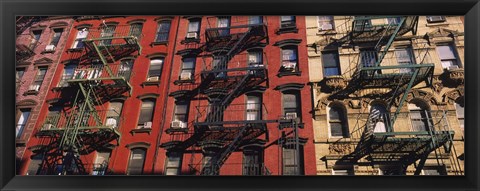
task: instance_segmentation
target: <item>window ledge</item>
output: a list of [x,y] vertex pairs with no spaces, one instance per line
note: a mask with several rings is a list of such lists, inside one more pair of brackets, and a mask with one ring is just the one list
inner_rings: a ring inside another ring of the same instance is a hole
[[42,54],[51,54],[55,53],[55,50],[49,51],[45,51],[45,50],[40,53]]
[[129,132],[133,135],[135,135],[137,133],[148,133],[150,136],[152,129],[150,128],[142,128],[138,129],[134,129]]
[[155,86],[159,87],[160,85],[160,81],[145,81],[141,83],[142,87],[149,86]]
[[15,141],[17,147],[20,146],[26,146],[26,140],[25,139],[17,138]]
[[175,80],[173,83],[176,85],[186,84],[187,83],[192,84],[196,81],[194,80]]
[[431,26],[447,26],[450,24],[448,22],[444,21],[443,22],[429,23],[428,23],[425,25],[430,27]]
[[168,134],[170,134],[176,132],[181,132],[186,133],[188,132],[188,128],[170,128],[172,127],[168,128],[165,132]]
[[168,41],[160,41],[156,42],[153,42],[150,44],[153,48],[153,46],[162,45],[168,45]]
[[279,77],[288,76],[292,76],[296,75],[297,76],[301,76],[301,71],[297,71],[293,72],[283,71],[284,72],[280,72],[276,75]]
[[181,44],[194,43],[200,43],[200,38],[193,39],[191,38],[186,38],[180,42]]
[[278,28],[276,32],[275,32],[277,35],[287,33],[298,33],[298,29],[295,25],[295,27],[290,27]]
[[29,90],[25,92],[24,93],[23,95],[25,96],[28,95],[38,95],[39,93],[39,91],[33,90]]
[[66,51],[68,52],[80,52],[84,49],[82,48],[71,48]]
[[337,33],[337,31],[333,30],[334,29],[330,30],[321,30],[319,29],[317,33],[317,35],[336,35]]

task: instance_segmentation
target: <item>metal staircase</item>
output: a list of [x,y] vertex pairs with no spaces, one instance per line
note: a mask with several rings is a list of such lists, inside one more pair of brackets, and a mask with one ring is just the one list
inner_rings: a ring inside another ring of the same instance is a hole
[[[128,26],[117,26],[116,31],[111,31],[111,35],[105,36],[105,31],[102,27],[97,30],[89,30],[89,36],[84,41],[86,50],[85,54],[93,55],[89,60],[78,65],[75,69],[73,78],[69,79],[65,79],[68,85],[60,89],[61,93],[59,103],[63,103],[64,108],[61,113],[54,116],[48,116],[39,132],[35,135],[39,137],[52,140],[47,147],[54,153],[47,157],[46,161],[55,164],[49,164],[50,168],[56,167],[57,170],[50,169],[48,173],[55,174],[88,174],[90,167],[86,167],[88,164],[82,161],[81,156],[114,144],[118,145],[121,137],[119,129],[121,126],[121,121],[114,122],[107,120],[107,114],[108,110],[103,109],[103,104],[111,99],[131,92],[132,88],[128,81],[131,75],[130,71],[125,69],[124,66],[115,63],[117,59],[135,52],[140,53],[141,47],[137,38],[128,34]],[[76,95],[74,100],[68,100],[74,91]]]

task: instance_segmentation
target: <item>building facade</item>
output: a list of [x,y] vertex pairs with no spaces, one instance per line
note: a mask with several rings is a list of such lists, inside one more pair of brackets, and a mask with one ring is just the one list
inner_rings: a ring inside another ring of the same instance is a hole
[[341,175],[411,175],[415,174],[436,175],[462,175],[464,171],[464,138],[463,134],[464,82],[463,78],[464,58],[463,23],[460,16],[413,16],[409,17],[331,16],[310,16],[306,18],[307,28],[307,37],[311,87],[314,104],[313,128],[318,175]]
[[20,174],[121,174],[134,175],[138,174],[231,175],[249,175],[314,174],[315,161],[313,151],[310,114],[310,90],[305,87],[308,82],[308,65],[307,61],[304,17],[287,16],[269,17],[253,17],[243,16],[221,17],[207,16],[201,17],[131,16],[125,17],[76,17],[57,70],[35,127],[35,134],[27,144],[28,150]]
[[16,153],[17,165],[29,161],[23,158],[26,147],[26,143],[30,141],[30,138],[34,132],[34,128],[39,118],[40,111],[42,106],[45,101],[49,87],[60,59],[60,56],[64,49],[69,31],[70,32],[73,20],[67,17],[37,17],[39,18],[25,16],[27,17],[18,17],[17,23],[16,54],[16,120]]

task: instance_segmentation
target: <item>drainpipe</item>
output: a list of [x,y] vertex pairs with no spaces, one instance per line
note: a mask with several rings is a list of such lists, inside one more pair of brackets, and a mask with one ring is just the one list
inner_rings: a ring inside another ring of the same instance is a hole
[[168,93],[170,90],[170,86],[171,78],[173,71],[174,56],[175,54],[179,28],[180,20],[180,16],[178,16],[177,27],[177,29],[175,35],[175,40],[173,46],[173,50],[171,54],[171,59],[170,72],[168,77],[167,86],[167,91],[165,91],[167,97],[165,97],[163,105],[162,121],[157,139],[155,146],[155,152],[153,164],[152,169],[152,173],[154,173],[157,159],[157,156],[159,152],[159,147],[161,139],[161,137],[163,133],[164,126],[166,121],[165,116],[166,118],[166,113],[168,97]]

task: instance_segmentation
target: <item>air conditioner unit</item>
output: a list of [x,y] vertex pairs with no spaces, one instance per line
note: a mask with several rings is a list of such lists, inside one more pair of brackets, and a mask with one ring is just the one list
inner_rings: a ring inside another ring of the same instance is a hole
[[152,122],[145,122],[143,128],[152,128]]
[[329,23],[324,23],[326,24],[322,24],[320,27],[320,30],[332,30],[333,29],[333,25]]
[[198,38],[198,34],[195,32],[188,32],[186,38],[189,39],[197,39]]
[[185,123],[181,121],[172,121],[171,124],[171,128],[186,128],[186,123]]
[[459,67],[458,65],[452,65],[448,67],[449,70],[456,69],[460,68]]
[[445,17],[443,16],[427,16],[427,21],[430,22],[441,22],[445,21]]
[[150,77],[146,80],[149,81],[158,81],[159,80],[159,76],[153,76],[155,77]]
[[182,72],[180,76],[180,79],[183,80],[191,80],[192,76],[192,73],[188,72]]
[[117,120],[114,118],[108,118],[106,122],[107,127],[108,126],[112,126],[114,128],[118,127],[117,126]]
[[293,112],[288,112],[290,113],[286,113],[285,118],[288,119],[296,119],[297,117],[297,113]]
[[53,128],[55,126],[52,124],[44,124],[42,128],[42,130],[49,130]]
[[286,69],[291,70],[295,69],[296,63],[292,62],[285,62],[287,63],[283,63],[282,66]]
[[45,49],[45,51],[54,51],[56,47],[55,45],[47,45]]
[[30,85],[28,90],[31,91],[38,91],[40,86],[41,85]]

